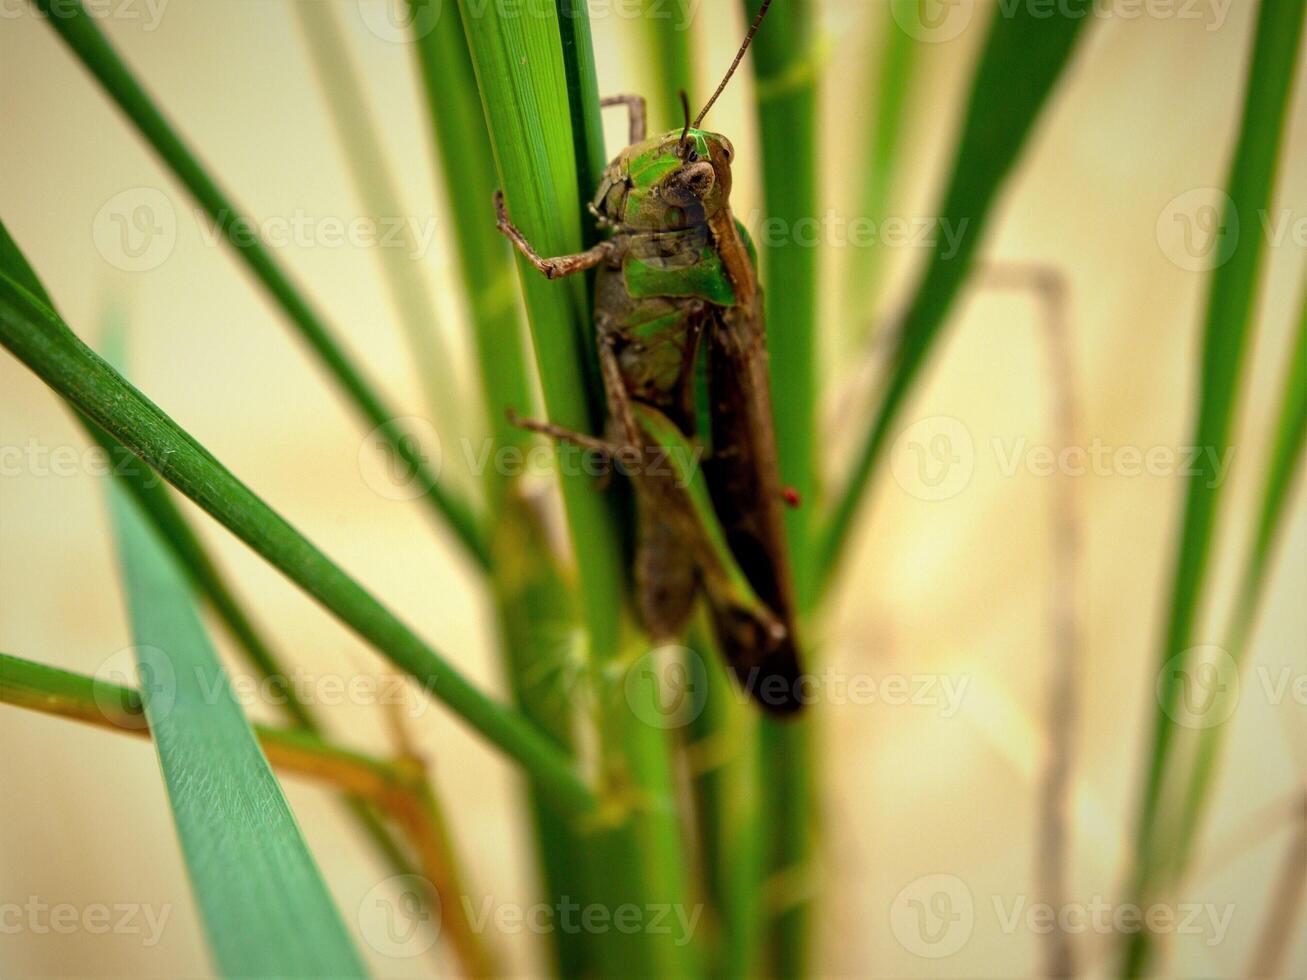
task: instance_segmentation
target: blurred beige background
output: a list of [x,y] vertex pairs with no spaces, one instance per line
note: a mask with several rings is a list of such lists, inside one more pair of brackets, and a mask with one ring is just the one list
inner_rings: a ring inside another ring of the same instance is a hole
[[[820,922],[820,973],[835,976],[1021,976],[1038,968],[1041,936],[1002,921],[1019,902],[1036,903],[1032,865],[1048,632],[1049,504],[1056,481],[1007,460],[1022,448],[1053,444],[1049,377],[1034,303],[1018,295],[971,290],[903,423],[962,425],[974,463],[946,499],[923,500],[905,440],[881,473],[823,641],[831,669],[850,674],[945,678],[967,686],[956,712],[934,704],[831,704],[821,719],[826,841]],[[374,493],[359,462],[363,434],[262,295],[47,27],[17,0],[0,0],[0,213],[73,326],[93,344],[111,305],[130,321],[130,377],[225,463],[488,689],[503,690],[487,644],[489,621],[474,578],[418,507]],[[1233,0],[1194,15],[1096,16],[1059,98],[1045,115],[990,231],[989,257],[1052,263],[1068,277],[1082,445],[1171,449],[1188,444],[1204,276],[1189,268],[1174,218],[1225,178],[1254,4]],[[142,743],[13,709],[1,709],[0,902],[146,904],[169,915],[159,938],[0,929],[0,961],[7,976],[200,975],[209,970],[152,751]],[[356,219],[362,215],[287,0],[117,0],[103,27],[239,203],[256,218]],[[1077,755],[1073,898],[1118,898],[1133,817],[1181,487],[1175,475],[1112,472],[1076,480],[1085,521],[1079,600],[1086,626]],[[1183,900],[1234,908],[1222,942],[1180,936],[1173,961],[1180,975],[1241,974],[1292,829],[1284,807],[1307,768],[1307,714],[1301,701],[1267,698],[1262,680],[1307,672],[1307,506],[1300,486],[1253,649],[1199,872]],[[26,448],[0,478],[0,650],[92,673],[129,643],[98,478],[78,466],[54,476]],[[1307,255],[1307,80],[1299,77],[1271,226],[1285,233],[1267,252],[1256,335],[1217,561],[1218,587],[1203,639],[1218,643],[1256,495]],[[383,0],[337,2],[410,217],[437,233],[419,262],[440,302],[435,317],[468,377],[459,306],[424,116],[407,47],[389,39]],[[534,901],[513,771],[439,709],[423,702],[412,725],[430,758],[476,891],[502,903]],[[421,414],[422,397],[370,248],[332,246],[316,235],[276,251],[400,405]],[[822,4],[826,69],[823,208],[848,216],[857,198],[860,95],[890,17],[883,3],[831,0]],[[929,217],[988,3],[959,9],[958,36],[926,45],[913,99],[906,172],[893,195],[893,214]],[[202,530],[278,640],[310,674],[376,670],[377,659],[224,532],[201,519]],[[925,959],[897,937],[889,914],[896,895],[924,875],[959,879],[974,899],[974,932],[953,956]],[[291,800],[347,921],[385,873],[355,840],[326,792],[290,782]],[[81,448],[85,442],[55,398],[8,354],[0,358],[0,447]],[[107,220],[122,193],[155,195],[174,223],[172,249],[146,272],[124,272]],[[635,24],[613,3],[592,3],[601,88],[612,93],[645,86]],[[738,208],[757,208],[756,140],[743,109],[751,87],[742,75],[710,120],[739,148]],[[701,79],[718,77],[741,33],[735,3],[696,6]],[[344,741],[382,750],[386,736],[373,706],[334,708],[333,728]],[[920,248],[891,248],[886,317],[908,288]],[[376,976],[424,975],[430,960],[391,958],[364,945]],[[832,301],[828,366],[832,406],[848,373]],[[539,966],[534,936],[498,937],[518,974]],[[1082,953],[1102,972],[1107,937],[1079,936]],[[845,419],[832,423],[831,472],[845,462]],[[1307,939],[1300,933],[1289,966],[1307,975]],[[623,121],[610,118],[610,147],[618,147]]]

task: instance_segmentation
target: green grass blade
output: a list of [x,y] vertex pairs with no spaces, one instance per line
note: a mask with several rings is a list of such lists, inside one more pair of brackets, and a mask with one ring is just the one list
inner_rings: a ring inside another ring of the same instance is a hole
[[[786,510],[785,521],[800,615],[810,612],[815,600],[812,554],[813,518],[820,493],[817,464],[817,310],[821,252],[795,233],[817,213],[818,106],[819,56],[816,27],[818,11],[813,0],[793,0],[772,6],[752,48],[761,144],[766,218],[784,230],[780,242],[759,245],[766,302],[768,348],[773,372],[772,399],[782,482],[797,491],[805,506]],[[783,724],[765,718],[758,724],[761,808],[756,848],[763,861],[763,879],[803,877],[815,853],[811,814],[814,803],[807,720]],[[810,969],[811,905],[805,898],[786,907],[760,928],[766,945],[761,958],[773,976],[802,976]],[[750,23],[760,10],[762,0],[743,0],[744,14]]]
[[229,976],[360,976],[366,973],[277,782],[239,706],[194,607],[184,577],[126,491],[117,483],[110,483],[110,503],[127,597],[143,701],[192,885],[213,956],[222,973]]
[[[875,222],[878,228],[885,219],[899,160],[911,87],[922,46],[900,24],[911,23],[919,0],[889,0],[889,4],[878,6],[884,20],[873,92],[867,104],[870,113],[864,125],[866,141],[854,172],[864,174],[857,216]],[[855,349],[862,347],[874,326],[875,308],[885,250],[877,244],[866,247],[851,247],[845,270],[845,298],[843,306],[848,327],[845,332],[854,343]]]
[[[88,724],[124,734],[148,734],[149,725],[138,690],[95,677],[68,671],[0,652],[0,703]],[[380,797],[404,791],[409,781],[405,773],[389,762],[325,742],[312,733],[257,725],[252,728],[270,763],[285,771],[314,778],[365,795]]]
[[549,786],[554,802],[566,808],[589,810],[596,801],[568,760],[522,716],[483,695],[437,653],[220,464],[201,445],[79,341],[55,313],[6,276],[0,274],[0,341],[51,387],[223,524],[400,668],[416,678],[474,728]]
[[430,502],[474,559],[483,567],[489,563],[483,531],[472,507],[438,480],[425,461],[418,443],[408,438],[394,419],[398,418],[335,338],[325,321],[297,289],[260,240],[255,223],[248,220],[219,187],[113,49],[80,0],[33,0],[52,26],[205,211],[254,276],[278,304],[366,422],[377,429],[428,490],[423,499]]
[[[79,423],[111,460],[110,468],[143,510],[186,572],[194,588],[206,599],[254,668],[269,682],[271,692],[298,725],[310,732],[318,732],[318,725],[294,686],[287,683],[285,669],[232,590],[167,489],[149,469],[83,414],[74,412]],[[373,808],[361,800],[348,798],[344,801],[362,830],[397,874],[412,874],[412,866]],[[52,300],[1,222],[0,227],[0,269],[53,309]]]
[[954,253],[941,243],[932,252],[903,322],[887,385],[876,409],[873,424],[855,458],[855,464],[819,537],[816,559],[819,579],[827,584],[839,566],[868,483],[899,417],[941,333],[950,310],[970,272],[995,203],[1028,140],[1040,114],[1069,63],[1082,32],[1091,20],[1092,0],[1068,0],[1048,9],[1023,3],[994,16],[974,76],[948,185],[938,214],[960,231]]
[[[1261,508],[1255,535],[1243,564],[1238,598],[1224,648],[1236,665],[1242,666],[1284,525],[1292,487],[1300,474],[1307,445],[1307,281],[1305,277],[1297,335],[1285,375],[1280,407],[1274,430],[1275,436],[1264,479]],[[1228,726],[1211,726],[1200,731],[1198,751],[1186,794],[1177,846],[1177,874],[1182,876],[1192,864],[1193,853]]]
[[[579,202],[591,200],[609,158],[606,152],[588,10],[584,0],[556,0],[564,71],[567,82],[568,105],[571,118]],[[582,239],[588,246],[598,240],[599,234],[594,221],[582,220]],[[593,274],[586,280],[593,283]]]
[[[478,364],[481,397],[496,449],[508,447],[525,448],[531,441],[529,434],[508,422],[509,409],[526,413],[533,405],[524,334],[516,303],[516,273],[509,246],[487,215],[496,186],[494,160],[462,22],[456,4],[434,5],[435,0],[410,0],[413,23],[433,26],[414,42],[441,173],[445,199],[451,215],[461,281],[473,327],[472,336]],[[485,473],[489,513],[497,514],[512,480],[493,465]]]
[[[820,251],[793,233],[817,213],[817,93],[816,4],[810,0],[792,0],[772,6],[765,24],[754,40],[752,52],[761,139],[764,196],[767,219],[785,230],[779,242],[759,244],[765,290],[768,348],[774,372],[772,398],[782,480],[809,505],[787,510],[785,517],[799,609],[805,612],[811,605],[810,524],[818,494],[816,459],[816,369],[818,280]],[[745,13],[751,23],[761,7],[761,0],[744,0]]]
[[[315,73],[354,188],[371,217],[379,221],[396,220],[405,214],[398,183],[387,161],[366,95],[335,7],[328,3],[293,3],[292,9],[298,18]],[[463,401],[454,365],[434,321],[437,313],[435,301],[423,272],[420,246],[410,221],[400,222],[396,247],[375,248],[376,260],[408,343],[412,361],[437,428],[443,433],[464,414]]]
[[[554,18],[506,16],[493,3],[469,18],[466,6],[461,7],[498,171],[512,219],[543,255],[573,254],[583,248],[576,160],[560,31]],[[576,431],[593,431],[599,419],[582,367],[593,355],[592,329],[587,317],[590,303],[583,281],[547,281],[522,259],[518,265],[547,413],[552,422]],[[561,477],[564,502],[576,552],[584,615],[595,656],[615,655],[622,604],[623,565],[613,519],[587,477],[579,473]],[[486,200],[484,222],[494,228],[493,204]]]
[[649,58],[651,79],[644,93],[648,101],[650,133],[672,130],[682,124],[682,110],[678,92],[685,90],[693,107],[707,98],[709,93],[697,91],[690,29],[695,13],[691,0],[640,0],[640,22]]
[[[1204,328],[1194,445],[1205,447],[1204,459],[1188,478],[1181,534],[1175,561],[1168,622],[1159,655],[1159,665],[1187,656],[1193,642],[1218,516],[1222,485],[1211,459],[1225,457],[1237,409],[1244,357],[1251,335],[1260,264],[1265,245],[1262,234],[1242,234],[1234,243],[1227,261],[1211,273]],[[1226,227],[1233,216],[1263,214],[1270,205],[1304,20],[1304,6],[1295,0],[1267,0],[1261,6],[1249,61],[1241,124],[1226,188],[1231,213],[1222,217]],[[1134,885],[1139,896],[1164,888],[1175,871],[1176,835],[1158,826],[1158,816],[1177,727],[1174,720],[1185,660],[1174,670],[1165,670],[1160,680],[1148,770],[1141,794]],[[1141,931],[1128,942],[1123,971],[1135,976],[1147,969],[1152,939]]]
[[[594,115],[586,106],[573,110],[568,88],[585,81],[591,61],[584,5],[573,4],[566,26],[555,16],[517,16],[495,4],[476,9],[466,0],[461,6],[496,161],[509,212],[519,228],[543,255],[579,252],[584,241],[578,168],[597,163]],[[666,733],[639,720],[623,696],[624,655],[642,652],[622,648],[626,576],[617,521],[579,467],[560,477],[578,575],[578,585],[590,659],[599,687],[597,712],[604,776],[639,800],[630,820],[612,832],[595,836],[591,854],[601,902],[610,907],[628,903],[690,908],[684,851],[680,842]],[[595,432],[600,422],[598,385],[590,385],[583,367],[595,358],[588,285],[580,276],[571,281],[547,281],[522,259],[518,266],[534,342],[538,372],[550,420],[568,429]],[[678,946],[669,936],[644,933],[606,936],[600,945],[601,970],[618,975],[692,975],[698,972],[693,945]],[[579,119],[585,131],[578,134],[572,120]],[[494,220],[487,201],[487,221]]]
[[[517,312],[516,272],[508,244],[486,215],[496,186],[495,164],[461,16],[455,3],[434,10],[431,0],[410,0],[414,24],[432,24],[414,42],[455,241],[464,295],[467,299],[479,372],[479,386],[496,452],[526,450],[532,436],[508,421],[509,409],[524,413],[533,407],[522,324]],[[575,658],[575,602],[561,572],[538,509],[525,497],[521,479],[499,467],[486,467],[485,494],[492,519],[490,585],[496,612],[500,655],[519,708],[566,752],[573,753]],[[531,786],[531,811],[542,882],[553,902],[584,897],[585,844],[570,823],[547,805],[538,786]],[[550,931],[557,974],[574,977],[591,972],[588,948],[591,938],[582,932]]]
[[[530,434],[509,422],[508,411],[529,412],[534,403],[527,366],[524,329],[517,312],[517,276],[509,246],[486,215],[496,186],[495,163],[461,16],[455,3],[434,10],[432,0],[410,0],[414,24],[432,24],[414,42],[454,237],[479,370],[479,387],[496,452],[524,451],[532,441]],[[519,708],[566,752],[573,753],[576,603],[563,576],[538,509],[525,497],[521,479],[499,467],[486,467],[485,494],[492,522],[490,586],[496,612],[500,654]],[[580,901],[585,894],[586,845],[569,821],[547,805],[539,786],[531,785],[531,811],[542,881],[552,899]],[[591,973],[590,935],[555,929],[549,933],[558,975],[578,976]]]

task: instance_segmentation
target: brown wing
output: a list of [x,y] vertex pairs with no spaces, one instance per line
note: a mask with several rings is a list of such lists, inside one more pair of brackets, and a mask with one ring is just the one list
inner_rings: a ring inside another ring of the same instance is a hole
[[708,332],[708,389],[711,402],[713,455],[703,464],[712,497],[733,554],[757,593],[786,625],[787,635],[779,644],[760,634],[755,625],[727,609],[713,608],[718,636],[726,658],[743,687],[771,714],[790,715],[803,707],[799,695],[801,667],[795,625],[792,582],[785,537],[778,460],[774,434],[768,362],[760,291],[751,307],[720,308]]

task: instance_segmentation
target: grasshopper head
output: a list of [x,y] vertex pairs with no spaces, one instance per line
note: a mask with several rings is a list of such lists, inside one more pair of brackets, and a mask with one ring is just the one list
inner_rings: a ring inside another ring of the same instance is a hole
[[607,169],[594,204],[595,211],[607,223],[632,230],[651,231],[683,230],[701,225],[728,206],[732,182],[731,166],[734,156],[733,146],[724,136],[690,128],[682,140],[682,131],[669,132],[628,148]]

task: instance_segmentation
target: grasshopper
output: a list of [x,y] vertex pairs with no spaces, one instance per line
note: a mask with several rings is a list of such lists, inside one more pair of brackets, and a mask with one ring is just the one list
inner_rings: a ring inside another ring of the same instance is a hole
[[[722,652],[739,683],[769,714],[790,715],[803,706],[797,695],[801,671],[781,506],[788,492],[780,488],[761,291],[753,242],[730,210],[734,150],[728,138],[698,128],[737,69],[771,4],[766,0],[718,89],[692,123],[684,93],[685,128],[647,138],[645,99],[629,94],[602,100],[604,106],[625,106],[629,115],[631,144],[606,168],[590,210],[608,237],[585,253],[543,259],[509,219],[501,192],[496,198],[498,227],[539,272],[551,280],[597,269],[594,310],[599,362],[608,407],[610,438],[599,439],[540,422],[517,420],[525,428],[623,460],[672,459],[674,472],[629,468],[636,505],[637,540],[634,576],[639,616],[652,638],[663,643],[683,633],[699,594],[706,597]],[[694,447],[707,450],[701,468],[688,462]]]

